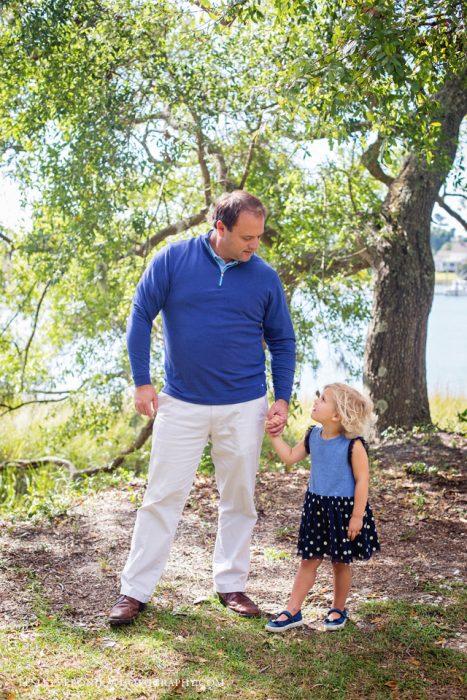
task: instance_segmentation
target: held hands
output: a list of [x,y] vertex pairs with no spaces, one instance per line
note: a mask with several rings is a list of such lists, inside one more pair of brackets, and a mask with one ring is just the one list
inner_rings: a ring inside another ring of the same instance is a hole
[[269,409],[265,426],[268,433],[271,437],[278,437],[282,432],[287,422],[288,414],[288,404],[284,399],[279,399]]
[[363,525],[363,518],[355,517],[357,516],[352,516],[349,522],[347,533],[348,538],[352,541],[356,538],[362,529]]
[[134,395],[134,403],[136,411],[142,415],[146,415],[151,419],[157,411],[158,407],[158,396],[152,384],[142,385],[135,388]]
[[269,419],[266,420],[265,426],[266,430],[269,435],[272,435],[273,433],[272,431],[278,428],[282,423],[282,422],[281,418],[277,415],[276,414],[273,418]]

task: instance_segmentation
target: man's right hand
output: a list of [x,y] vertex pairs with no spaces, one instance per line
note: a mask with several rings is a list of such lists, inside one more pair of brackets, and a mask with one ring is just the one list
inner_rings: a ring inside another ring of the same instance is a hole
[[134,397],[134,403],[136,411],[142,415],[147,415],[150,419],[154,416],[158,408],[158,395],[152,384],[142,385],[135,388]]

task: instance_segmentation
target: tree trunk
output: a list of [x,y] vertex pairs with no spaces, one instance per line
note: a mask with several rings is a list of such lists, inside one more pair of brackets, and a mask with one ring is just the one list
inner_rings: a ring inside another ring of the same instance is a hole
[[433,119],[442,123],[435,156],[437,165],[429,167],[419,156],[412,154],[406,160],[399,174],[391,183],[383,208],[383,225],[374,248],[374,296],[372,318],[368,332],[365,351],[364,380],[374,401],[378,420],[377,427],[380,432],[390,426],[410,428],[417,424],[427,424],[431,422],[426,376],[426,351],[427,325],[433,297],[434,283],[434,265],[430,245],[430,227],[432,210],[442,183],[446,179],[455,157],[461,121],[467,110],[465,75],[447,82],[439,94],[437,108],[433,110]]
[[430,224],[432,207],[439,188],[428,182],[428,177],[422,177],[414,157],[410,157],[401,173],[391,186],[386,203],[393,211],[399,206],[399,212],[392,222],[387,220],[377,247],[375,270],[373,312],[366,343],[364,379],[374,400],[378,419],[378,429],[382,430],[390,426],[410,427],[417,423],[430,423],[430,415],[427,390],[425,356],[428,318],[432,304],[434,281],[434,265],[430,247]]

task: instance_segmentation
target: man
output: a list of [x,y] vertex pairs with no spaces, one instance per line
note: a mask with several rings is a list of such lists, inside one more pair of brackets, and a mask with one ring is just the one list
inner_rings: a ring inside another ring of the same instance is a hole
[[[210,438],[217,485],[220,494],[218,528],[213,560],[214,586],[221,602],[239,615],[250,617],[259,615],[259,608],[244,594],[249,568],[251,535],[256,519],[254,488],[266,417],[278,416],[276,434],[281,433],[286,422],[295,364],[295,337],[284,294],[277,273],[255,254],[264,231],[265,209],[259,199],[240,189],[223,195],[214,207],[212,229],[205,235],[168,245],[153,258],[138,284],[128,325],[127,341],[135,386],[135,407],[140,414],[151,416],[156,412],[147,488],[142,505],[138,512],[129,556],[121,577],[121,594],[110,612],[109,624],[118,625],[132,622],[150,598],[165,566],[179,519],[193,482],[204,447]],[[159,396],[149,380],[151,323],[160,311],[163,319],[166,383]],[[270,351],[275,400],[268,413],[267,406],[263,337]]]

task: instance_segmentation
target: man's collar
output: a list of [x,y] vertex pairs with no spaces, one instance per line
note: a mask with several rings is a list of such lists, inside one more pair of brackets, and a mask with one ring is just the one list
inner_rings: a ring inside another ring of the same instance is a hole
[[228,265],[236,265],[242,262],[234,260],[227,262],[220,256],[215,252],[210,242],[210,237],[214,230],[212,229],[204,236],[204,240],[209,252],[217,263],[223,266]]

